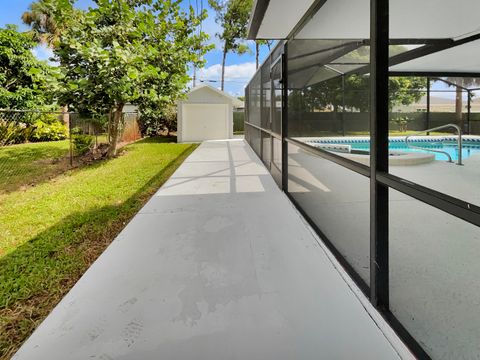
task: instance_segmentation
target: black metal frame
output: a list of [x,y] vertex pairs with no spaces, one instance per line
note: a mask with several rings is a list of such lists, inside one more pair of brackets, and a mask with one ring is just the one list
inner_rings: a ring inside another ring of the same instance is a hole
[[[339,155],[314,147],[290,137],[288,133],[288,58],[289,46],[288,40],[277,45],[283,47],[282,62],[282,80],[284,84],[282,94],[282,127],[281,136],[261,127],[250,123],[246,117],[245,125],[281,139],[282,143],[282,189],[320,237],[336,258],[379,312],[416,356],[423,359],[430,359],[428,355],[389,309],[389,189],[393,189],[453,216],[480,227],[480,206],[475,205],[388,173],[388,122],[380,119],[388,119],[388,82],[390,76],[427,76],[427,128],[430,121],[430,91],[431,79],[450,76],[461,77],[480,77],[480,73],[460,72],[407,72],[389,71],[390,66],[431,54],[480,39],[480,33],[460,40],[444,39],[389,39],[389,14],[388,1],[380,0],[370,0],[370,39],[352,40],[352,46],[370,45],[370,64],[353,71],[355,73],[370,73],[370,109],[370,139],[371,143],[370,166],[363,165]],[[288,185],[288,144],[293,145],[312,155],[335,163],[369,179],[370,183],[370,286],[364,281],[321,229],[321,225],[315,223],[309,215],[289,192]],[[255,37],[269,2],[268,0],[257,0],[258,16],[253,15],[250,29],[249,38]],[[290,40],[324,4],[326,0],[316,0],[289,36]],[[389,58],[388,46],[396,44],[423,44],[423,46]],[[480,90],[464,88],[468,93],[468,126],[470,126],[471,91]]]
[[371,31],[370,58],[370,97],[371,101],[370,110],[370,136],[371,140],[370,153],[370,271],[370,285],[371,289],[370,298],[373,305],[381,309],[389,309],[389,248],[388,244],[389,218],[388,212],[389,208],[389,198],[388,187],[377,181],[377,171],[388,172],[388,121],[380,121],[388,118],[388,67],[389,57],[388,53],[389,47],[389,1],[371,0],[370,5],[370,27]]

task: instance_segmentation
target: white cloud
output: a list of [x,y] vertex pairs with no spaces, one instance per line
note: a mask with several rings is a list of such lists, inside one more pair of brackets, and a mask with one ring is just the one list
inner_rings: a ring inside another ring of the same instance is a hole
[[[251,79],[254,74],[256,70],[256,66],[254,62],[247,62],[239,64],[229,65],[225,67],[225,78],[226,82],[232,80],[237,82],[243,80],[247,83]],[[217,80],[221,79],[221,64],[215,64],[205,68],[200,69],[198,73],[199,79],[204,80]]]

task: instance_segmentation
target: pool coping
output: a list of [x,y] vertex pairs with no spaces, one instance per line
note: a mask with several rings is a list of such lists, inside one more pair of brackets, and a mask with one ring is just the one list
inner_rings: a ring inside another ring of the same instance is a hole
[[[334,151],[339,155],[357,162],[368,166],[370,162],[369,154],[351,153],[351,143],[370,143],[370,137],[366,136],[349,136],[347,137],[296,137],[295,139],[304,142],[315,147],[330,151]],[[418,165],[429,163],[435,160],[435,155],[427,153],[409,152],[396,150],[390,151],[389,158],[389,165],[395,166]],[[454,142],[458,141],[458,135],[422,136],[411,135],[411,139],[417,142],[427,141]],[[480,144],[480,136],[472,135],[462,135],[463,142],[467,141]],[[389,142],[396,143],[405,142],[406,136],[389,136]]]
[[[335,137],[295,137],[296,140],[317,143],[333,144],[352,143],[366,143],[370,142],[370,136],[347,136],[343,137],[339,136]],[[407,135],[416,141],[457,141],[459,135],[445,135],[429,136]],[[476,135],[462,135],[462,141],[469,141],[474,142],[480,144],[480,136]],[[405,138],[408,136],[388,136],[389,142],[405,142]]]

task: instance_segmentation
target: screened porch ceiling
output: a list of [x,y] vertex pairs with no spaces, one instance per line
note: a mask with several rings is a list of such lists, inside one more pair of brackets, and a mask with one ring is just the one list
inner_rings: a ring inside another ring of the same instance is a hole
[[[249,39],[282,39],[289,38],[296,41],[289,41],[289,53],[294,53],[295,57],[289,57],[289,84],[296,88],[301,88],[343,74],[369,72],[368,55],[358,57],[359,52],[368,54],[370,26],[369,5],[371,0],[327,0],[323,1],[303,0],[257,0],[251,19],[249,30]],[[394,74],[422,74],[434,76],[460,76],[480,77],[480,0],[463,0],[456,2],[449,0],[390,0],[390,71]],[[308,20],[303,16],[311,6],[318,9]]]

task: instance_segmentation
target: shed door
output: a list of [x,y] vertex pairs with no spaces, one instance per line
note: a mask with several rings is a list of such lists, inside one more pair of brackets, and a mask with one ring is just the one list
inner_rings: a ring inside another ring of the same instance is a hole
[[229,135],[227,124],[228,122],[228,104],[184,104],[182,113],[183,141],[199,141],[204,140],[227,139]]

